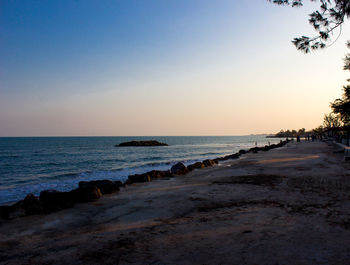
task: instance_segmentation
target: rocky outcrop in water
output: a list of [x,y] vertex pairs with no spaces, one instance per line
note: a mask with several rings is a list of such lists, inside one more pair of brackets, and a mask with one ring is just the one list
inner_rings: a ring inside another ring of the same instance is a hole
[[154,140],[150,140],[146,141],[132,141],[120,143],[119,145],[114,145],[117,147],[133,147],[131,146],[140,147],[157,146],[168,146],[168,144],[159,142]]

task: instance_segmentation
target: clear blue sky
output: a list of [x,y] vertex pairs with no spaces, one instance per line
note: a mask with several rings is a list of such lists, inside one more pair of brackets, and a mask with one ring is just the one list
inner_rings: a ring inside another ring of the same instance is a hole
[[343,34],[336,44],[326,50],[309,55],[304,55],[296,51],[290,42],[293,37],[313,33],[307,22],[307,15],[313,8],[312,3],[301,9],[277,7],[264,0],[244,1],[220,0],[179,0],[173,1],[157,0],[91,1],[87,0],[65,1],[2,1],[0,3],[0,136],[39,135],[230,135],[271,132],[281,129],[305,127],[309,129],[321,123],[323,114],[329,112],[329,102],[341,96],[341,85],[345,83],[346,75],[342,70],[342,59],[347,51],[345,47],[349,26],[344,27]]

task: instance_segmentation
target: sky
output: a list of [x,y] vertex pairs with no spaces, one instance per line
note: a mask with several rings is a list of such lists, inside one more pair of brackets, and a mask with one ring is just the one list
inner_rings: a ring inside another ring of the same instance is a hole
[[267,133],[275,133],[282,129],[314,128],[322,124],[324,114],[330,112],[330,102],[341,96],[348,74],[342,70],[344,56],[348,51],[345,44],[349,36],[350,28],[348,22],[343,26],[342,33],[337,41],[326,49],[306,55],[296,50],[291,41],[294,37],[314,34],[306,16],[318,6],[307,2],[303,8],[292,8],[276,6],[264,0],[236,1],[228,0],[128,0],[14,1],[0,0],[0,136],[147,136],[170,135],[241,135]]

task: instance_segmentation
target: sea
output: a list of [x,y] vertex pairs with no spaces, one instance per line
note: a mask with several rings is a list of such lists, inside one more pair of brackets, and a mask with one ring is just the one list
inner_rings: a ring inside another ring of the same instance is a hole
[[[235,153],[242,149],[248,149],[256,146],[262,146],[279,142],[281,138],[266,138],[266,135],[251,135],[247,136],[175,136],[153,137],[0,137],[0,204],[8,204],[24,198],[29,193],[39,195],[42,190],[53,189],[61,191],[66,191],[76,188],[80,181],[104,179],[126,181],[129,174],[143,173],[153,170],[167,170],[178,162],[182,162],[186,165],[206,159],[211,159]],[[148,147],[116,147],[119,143],[134,140],[156,140],[167,144],[170,146]]]

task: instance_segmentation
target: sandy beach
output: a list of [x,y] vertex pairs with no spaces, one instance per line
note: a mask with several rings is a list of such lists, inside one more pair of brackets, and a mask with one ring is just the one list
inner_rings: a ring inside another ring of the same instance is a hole
[[183,176],[127,186],[117,193],[105,196],[96,202],[76,205],[75,207],[50,214],[29,216],[0,223],[0,264],[350,264],[350,164],[343,161],[343,154],[335,153],[337,147],[323,142],[290,142],[286,146],[265,152],[244,154],[239,160],[228,160],[212,168],[195,170]]

